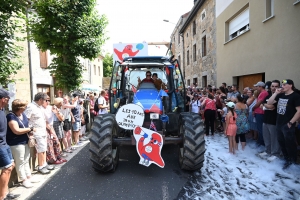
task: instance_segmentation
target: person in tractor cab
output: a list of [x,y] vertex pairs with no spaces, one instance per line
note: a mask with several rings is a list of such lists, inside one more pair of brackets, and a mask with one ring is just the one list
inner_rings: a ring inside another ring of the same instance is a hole
[[138,79],[138,83],[137,90],[139,88],[142,83],[153,83],[154,85],[154,81],[151,77],[151,73],[152,72],[148,71],[146,73],[146,79],[145,77],[142,81],[139,76]]
[[154,84],[157,90],[164,89],[162,90],[166,90],[166,86],[162,81],[160,78],[159,79],[157,73],[153,73],[152,78],[154,82]]

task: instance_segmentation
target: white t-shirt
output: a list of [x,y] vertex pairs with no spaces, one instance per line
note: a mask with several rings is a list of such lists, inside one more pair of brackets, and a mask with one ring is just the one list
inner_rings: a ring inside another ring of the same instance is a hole
[[42,107],[44,111],[45,118],[49,125],[53,126],[54,117],[54,113],[52,111],[52,106],[49,106],[49,104],[46,108]]
[[198,100],[194,101],[193,99],[190,104],[191,104],[191,112],[195,113],[199,113],[199,108],[201,105],[200,101]]
[[[106,106],[107,104],[107,103],[104,97],[102,96],[101,95],[98,99],[98,105],[101,105]],[[104,114],[108,113],[107,108],[103,108],[105,109],[99,109],[98,115],[99,114]]]
[[222,116],[222,117],[226,117],[228,111],[226,106],[222,109],[223,111],[224,112]]

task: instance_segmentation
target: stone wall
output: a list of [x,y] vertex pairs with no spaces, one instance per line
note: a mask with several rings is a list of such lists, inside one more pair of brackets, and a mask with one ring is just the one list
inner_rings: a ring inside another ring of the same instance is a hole
[[[185,81],[189,80],[192,85],[194,78],[197,78],[197,84],[199,87],[203,87],[207,85],[216,85],[217,76],[216,75],[216,69],[217,65],[216,60],[216,30],[215,7],[215,0],[207,0],[201,7],[197,12],[197,13],[194,17],[189,23],[187,27],[183,33],[184,41],[184,45],[183,50],[185,54],[185,62],[183,63],[185,70]],[[203,51],[202,44],[203,46],[202,38],[206,36],[206,56],[202,56]],[[196,44],[196,59],[194,62],[193,47]],[[193,34],[193,24],[194,20],[196,24],[196,35]],[[187,64],[187,51],[189,51],[189,64]],[[205,75],[207,82],[205,83],[203,82]],[[204,14],[206,16],[203,18]]]

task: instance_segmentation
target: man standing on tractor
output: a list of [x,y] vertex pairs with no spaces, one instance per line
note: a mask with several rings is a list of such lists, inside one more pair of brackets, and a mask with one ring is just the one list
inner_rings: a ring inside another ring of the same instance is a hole
[[152,78],[154,82],[154,84],[157,90],[161,90],[160,89],[166,90],[166,86],[165,85],[160,78],[159,79],[157,73],[153,73]]

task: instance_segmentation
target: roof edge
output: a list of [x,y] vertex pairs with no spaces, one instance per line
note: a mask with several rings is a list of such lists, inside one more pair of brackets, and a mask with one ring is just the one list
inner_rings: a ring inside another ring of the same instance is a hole
[[190,12],[190,13],[187,19],[179,31],[179,33],[183,33],[191,21],[197,13],[198,11],[201,7],[205,1],[206,0],[198,0],[196,4],[192,9]]

